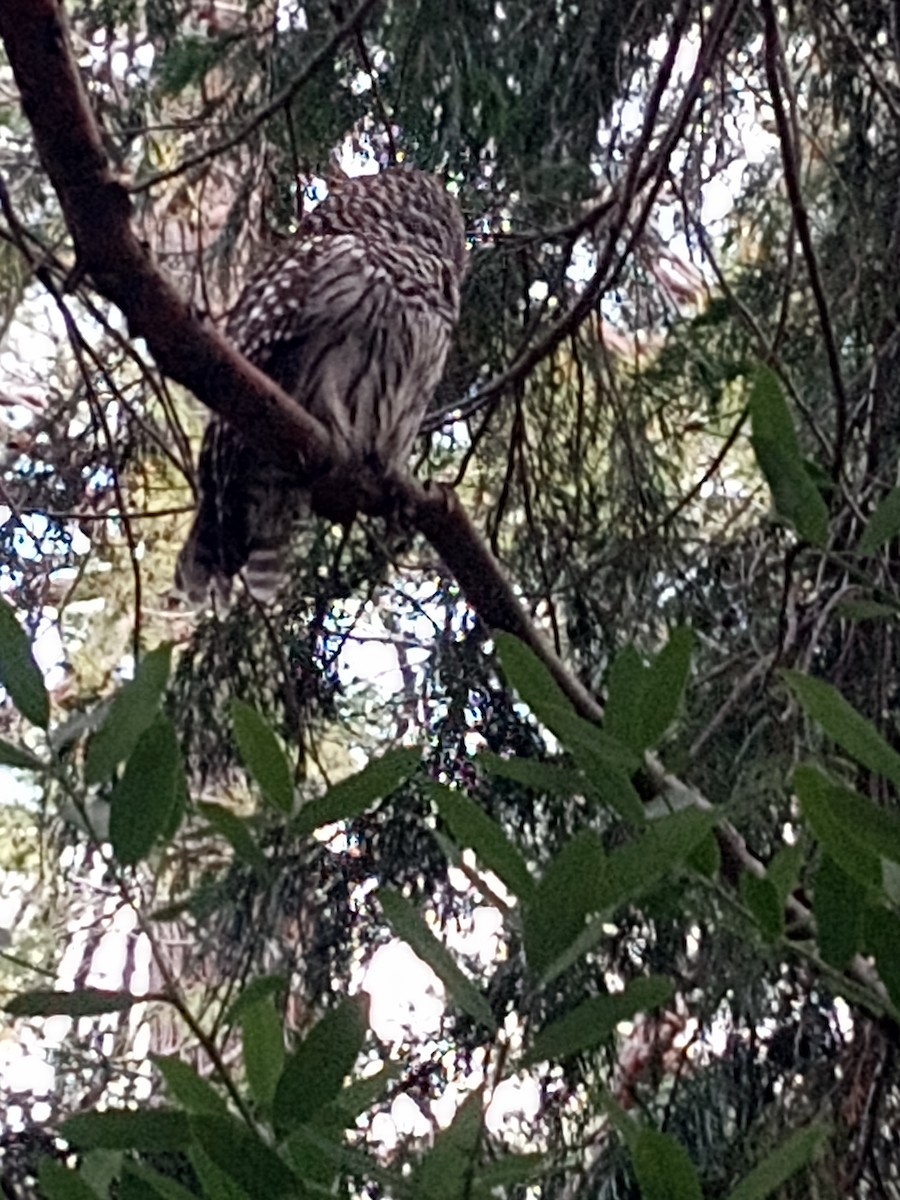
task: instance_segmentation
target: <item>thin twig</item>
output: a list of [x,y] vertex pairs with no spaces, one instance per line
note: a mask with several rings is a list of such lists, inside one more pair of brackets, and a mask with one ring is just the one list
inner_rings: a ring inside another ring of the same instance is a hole
[[334,52],[342,42],[355,33],[375,4],[377,0],[363,0],[351,16],[332,35],[295,76],[276,93],[271,100],[256,111],[251,118],[236,131],[221,141],[193,155],[187,157],[174,167],[149,177],[131,186],[129,190],[133,195],[149,190],[161,183],[184,173],[240,145],[257,129],[279,110],[288,106],[300,90],[321,66],[329,61]]

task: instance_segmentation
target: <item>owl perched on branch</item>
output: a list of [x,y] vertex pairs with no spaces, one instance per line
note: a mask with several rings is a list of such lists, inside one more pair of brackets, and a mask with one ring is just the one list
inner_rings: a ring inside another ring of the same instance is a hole
[[[467,268],[464,226],[458,206],[436,178],[417,170],[396,168],[377,175],[337,181],[326,200],[303,218],[297,233],[247,284],[228,321],[226,335],[248,360],[272,378],[327,428],[339,461],[387,479],[403,471],[428,403],[441,376],[459,310],[460,286]],[[176,584],[191,600],[202,601],[213,591],[227,595],[232,577],[241,572],[250,591],[260,600],[271,600],[281,582],[292,528],[307,506],[310,481],[274,462],[254,445],[253,429],[239,428],[214,415],[206,429],[199,460],[200,507],[178,563]]]

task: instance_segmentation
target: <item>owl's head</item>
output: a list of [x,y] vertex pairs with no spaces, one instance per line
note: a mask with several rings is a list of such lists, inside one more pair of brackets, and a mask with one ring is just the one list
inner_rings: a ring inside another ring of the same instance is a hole
[[330,189],[327,198],[303,219],[302,232],[362,233],[370,227],[373,236],[420,248],[453,265],[461,280],[468,267],[464,222],[457,202],[437,177],[414,168],[396,167],[372,175],[353,177],[337,175],[330,178]]

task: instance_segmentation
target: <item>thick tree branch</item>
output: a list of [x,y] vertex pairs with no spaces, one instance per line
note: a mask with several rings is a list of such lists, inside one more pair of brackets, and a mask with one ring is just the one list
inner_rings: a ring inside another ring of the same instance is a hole
[[122,309],[132,337],[143,337],[161,371],[186,387],[211,408],[240,427],[253,428],[255,438],[281,460],[300,460],[311,473],[325,472],[332,459],[331,442],[324,428],[265,376],[234,351],[212,328],[204,324],[159,272],[130,224],[131,204],[125,188],[113,177],[70,46],[61,6],[57,0],[0,0],[0,31],[42,163],[57,194],[74,243],[77,275],[87,275],[100,293]]

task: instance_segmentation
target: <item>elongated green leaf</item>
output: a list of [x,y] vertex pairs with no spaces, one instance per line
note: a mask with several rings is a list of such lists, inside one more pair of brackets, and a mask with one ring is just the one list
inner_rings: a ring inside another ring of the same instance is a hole
[[786,901],[797,885],[798,877],[804,858],[804,846],[798,842],[794,844],[785,844],[781,846],[769,864],[767,870],[767,876],[773,885],[782,904]]
[[636,770],[641,764],[640,756],[630,748],[596,726],[578,716],[547,668],[525,644],[508,634],[496,634],[495,638],[503,670],[511,684],[535,715],[559,740],[589,778],[594,771],[606,766],[613,766],[628,772]]
[[174,1179],[166,1176],[138,1161],[129,1161],[125,1169],[127,1178],[132,1178],[137,1180],[148,1190],[150,1195],[161,1200],[197,1200],[196,1193],[189,1190]]
[[0,738],[0,765],[30,770],[41,771],[47,770],[47,766],[38,758],[27,749],[18,747]]
[[46,1157],[39,1163],[38,1174],[42,1195],[48,1200],[99,1200],[98,1193],[91,1188],[80,1173]]
[[243,1008],[240,1016],[242,1032],[243,1054],[248,1083],[254,1099],[266,1110],[271,1106],[285,1060],[284,1033],[282,1022],[275,1008],[272,997],[268,996]]
[[792,783],[799,799],[803,814],[822,846],[840,868],[866,889],[880,888],[882,884],[882,871],[880,858],[857,840],[853,831],[836,815],[832,801],[835,792],[839,790],[828,778],[815,768],[802,764],[794,772]]
[[270,873],[269,863],[253,836],[246,821],[225,806],[212,802],[199,802],[197,807],[213,828],[229,842],[237,855],[255,869],[261,878],[266,878]]
[[249,982],[230,1007],[228,1011],[228,1021],[233,1022],[239,1020],[245,1008],[252,1006],[267,998],[271,998],[274,1004],[278,1005],[287,993],[289,984],[286,976],[273,974],[259,977]]
[[591,831],[584,831],[574,836],[549,865],[533,898],[523,909],[525,953],[530,969],[539,976],[570,946],[584,929],[587,915],[603,908],[609,901],[609,880],[606,857],[599,837]]
[[296,818],[295,826],[300,834],[307,834],[326,824],[358,817],[373,805],[389,795],[414,774],[421,761],[421,748],[397,748],[373,760],[362,770],[337,784],[321,799],[306,804]]
[[583,1003],[558,1021],[554,1022],[536,1036],[523,1061],[526,1066],[547,1059],[561,1059],[598,1045],[609,1037],[621,1021],[628,1020],[638,1013],[653,1010],[668,1002],[675,991],[671,981],[661,976],[634,980],[622,993],[596,996]]
[[676,717],[688,677],[695,644],[694,634],[689,628],[682,627],[674,629],[669,639],[645,673],[642,699],[641,724],[643,749],[655,747]]
[[274,1200],[281,1196],[295,1198],[304,1194],[301,1182],[279,1156],[243,1125],[233,1119],[202,1115],[190,1117],[190,1130],[209,1159],[252,1200]]
[[7,601],[0,597],[0,683],[6,690],[19,712],[31,723],[45,729],[49,723],[49,698],[41,672],[34,659],[29,640],[19,621],[15,611]]
[[900,919],[892,912],[880,906],[872,906],[863,912],[863,939],[866,951],[875,957],[878,973],[895,1007],[900,1009],[900,954],[897,949],[900,945]]
[[538,1153],[531,1154],[506,1154],[478,1168],[475,1180],[475,1195],[487,1197],[497,1195],[497,1189],[507,1189],[534,1181],[551,1169],[551,1161],[549,1155]]
[[188,1063],[175,1056],[154,1056],[153,1060],[164,1079],[169,1096],[189,1113],[207,1113],[222,1115],[227,1114],[227,1105],[222,1095]]
[[852,831],[853,838],[875,854],[888,859],[895,863],[900,863],[900,819],[892,812],[881,808],[866,796],[842,787],[834,787],[830,794],[831,809],[836,819]]
[[354,1080],[342,1089],[331,1105],[336,1126],[350,1128],[359,1116],[384,1097],[389,1086],[401,1076],[402,1068],[400,1063],[388,1060],[376,1073]]
[[831,857],[825,854],[815,876],[813,910],[816,919],[817,941],[820,953],[825,961],[839,970],[843,970],[858,949],[861,941],[862,920],[866,891],[856,880],[842,870]]
[[210,1158],[197,1141],[194,1141],[188,1152],[189,1160],[201,1186],[203,1197],[207,1200],[250,1200],[248,1193]]
[[113,793],[110,808],[109,838],[118,862],[127,865],[134,865],[146,857],[162,834],[169,828],[178,793],[178,774],[183,775],[183,766],[174,727],[168,718],[161,716],[144,731],[127,761],[124,773]]
[[784,931],[784,911],[783,904],[772,881],[767,878],[760,878],[746,871],[741,876],[740,885],[742,898],[755,919],[766,941],[771,943],[778,939]]
[[85,779],[88,784],[101,782],[110,776],[115,768],[129,757],[144,732],[154,721],[169,678],[172,652],[172,644],[163,644],[143,657],[132,680],[123,686],[113,699],[104,722],[90,743],[85,764]]
[[494,872],[511,892],[522,900],[532,897],[535,891],[535,884],[524,861],[501,827],[464,793],[436,783],[429,783],[427,790],[434,800],[455,841],[463,848],[471,848],[486,867]]
[[104,1013],[125,1011],[141,999],[126,992],[87,988],[73,991],[32,990],[17,995],[4,1006],[5,1010],[13,1016],[44,1017],[58,1015],[77,1017],[98,1015]]
[[554,762],[548,762],[518,757],[504,758],[482,749],[477,756],[476,763],[491,775],[520,783],[534,791],[569,797],[585,794],[589,784],[581,772]]
[[259,713],[254,708],[239,700],[234,700],[231,709],[232,725],[241,759],[260,788],[265,799],[279,811],[288,814],[292,812],[294,795],[291,766],[275,734]]
[[640,1187],[642,1200],[702,1200],[702,1192],[697,1174],[684,1148],[674,1138],[652,1129],[643,1129],[639,1134],[631,1151],[636,1175]]
[[450,1126],[440,1132],[414,1173],[412,1194],[431,1200],[466,1200],[471,1192],[471,1178],[483,1117],[483,1090],[479,1088],[469,1095],[457,1111]]
[[613,765],[602,765],[593,770],[590,781],[592,792],[600,802],[612,809],[634,829],[640,829],[646,826],[647,820],[645,809],[637,790],[626,772]]
[[343,1002],[325,1014],[307,1034],[297,1050],[287,1058],[274,1095],[274,1122],[279,1131],[288,1132],[314,1119],[323,1108],[337,1097],[363,1046],[367,1029],[367,1000],[363,995]]
[[388,889],[381,889],[379,895],[385,915],[394,933],[409,945],[418,956],[434,971],[456,1003],[466,1012],[491,1031],[497,1027],[489,1005],[480,991],[462,972],[444,946],[439,942],[415,908],[403,897]]
[[607,699],[604,711],[604,727],[607,733],[640,754],[648,747],[644,744],[643,713],[643,702],[647,671],[636,649],[632,644],[628,644],[618,653],[609,670],[606,681],[607,689]]
[[707,878],[712,879],[716,877],[721,865],[721,852],[715,833],[711,830],[705,837],[701,839],[687,857],[686,862],[689,867]]
[[778,379],[768,368],[760,367],[756,373],[749,404],[752,427],[751,442],[760,468],[771,490],[776,511],[793,525],[801,537],[815,545],[825,545],[828,535],[828,509],[802,458],[792,420]]
[[837,690],[825,681],[790,670],[780,672],[807,714],[821,726],[825,732],[855,760],[900,786],[900,756],[886,741],[874,726],[851,706]]
[[[405,1200],[412,1200],[408,1187],[408,1180],[404,1180],[399,1171],[390,1171],[382,1167],[374,1157],[348,1146],[329,1132],[322,1131],[318,1123],[299,1126],[284,1142],[292,1162],[311,1195],[327,1198],[334,1195],[332,1188],[322,1188],[315,1177],[311,1181],[307,1171],[321,1172],[324,1165],[328,1163],[345,1174],[372,1178],[382,1185],[385,1195]],[[332,1170],[330,1174],[332,1178],[336,1172]]]
[[884,495],[870,517],[858,544],[858,553],[865,555],[874,554],[884,545],[900,533],[900,488],[895,487]]
[[157,1151],[184,1149],[190,1143],[190,1130],[184,1113],[161,1109],[115,1110],[77,1114],[63,1122],[61,1131],[66,1140],[79,1149],[103,1149]]
[[634,899],[646,893],[671,871],[683,865],[698,846],[706,839],[718,819],[715,813],[694,808],[688,808],[651,822],[644,833],[628,845],[617,850],[609,858],[609,885],[610,901],[617,905]]
[[772,1195],[789,1179],[814,1159],[827,1134],[827,1130],[818,1124],[797,1131],[789,1137],[747,1176],[730,1195],[729,1200],[763,1200]]

